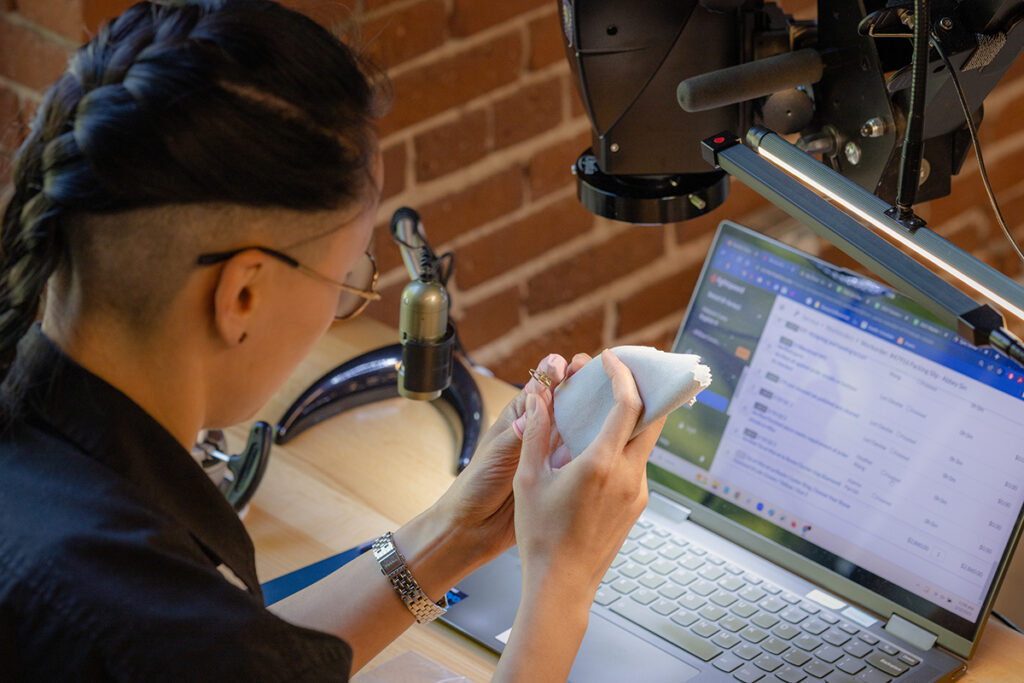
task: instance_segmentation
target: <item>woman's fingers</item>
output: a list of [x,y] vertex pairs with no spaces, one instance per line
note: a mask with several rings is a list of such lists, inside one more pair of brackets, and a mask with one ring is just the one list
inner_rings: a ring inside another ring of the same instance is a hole
[[642,432],[629,442],[624,450],[625,457],[630,458],[634,457],[646,461],[654,447],[663,429],[667,416],[651,424]]
[[550,456],[550,436],[552,424],[549,393],[544,392],[527,394],[526,402],[525,423],[517,476],[526,475],[533,479],[551,469]]
[[[564,358],[557,354],[549,354],[537,365],[536,372],[527,384],[525,388],[527,393],[533,393],[543,390],[549,391],[554,389],[565,377],[568,364]],[[545,384],[540,378],[546,378],[550,383],[550,385]]]
[[[512,428],[516,436],[522,440],[523,432],[526,421],[525,406],[525,395],[543,392],[550,394],[553,389],[566,378],[568,366],[566,360],[558,354],[550,354],[541,360],[536,369],[539,376],[547,378],[551,383],[550,388],[536,377],[531,377],[524,388],[524,392],[521,393],[522,401],[518,406],[518,417],[513,420]],[[518,396],[514,403],[518,401]]]
[[576,372],[593,359],[592,357],[584,353],[579,353],[574,355],[569,364],[566,373],[566,379]]
[[[602,451],[617,453],[621,451],[628,458],[635,457],[645,461],[651,452],[664,423],[664,419],[651,425],[634,439],[630,440],[637,423],[642,416],[644,407],[631,372],[610,350],[606,350],[600,355],[604,369],[611,382],[614,404],[595,442],[603,445]],[[551,468],[557,469],[568,463],[570,459],[550,412],[554,399],[554,392],[536,379],[531,379],[523,393],[513,403],[521,413],[512,423],[512,429],[518,439],[523,439],[528,419],[525,408],[526,398],[532,394],[543,395],[549,413],[545,429],[548,439],[547,451],[550,455],[548,460]],[[552,389],[592,360],[588,354],[575,354],[570,362],[555,354],[549,355],[538,364],[537,370],[552,380]]]
[[643,411],[643,404],[631,372],[611,351],[605,350],[601,356],[605,371],[611,382],[614,401],[614,405],[606,418],[595,442],[606,446],[601,450],[613,455],[618,454],[625,447],[631,436]]
[[568,447],[560,443],[556,448],[553,449],[550,457],[551,469],[558,469],[568,464],[571,460],[571,456]]

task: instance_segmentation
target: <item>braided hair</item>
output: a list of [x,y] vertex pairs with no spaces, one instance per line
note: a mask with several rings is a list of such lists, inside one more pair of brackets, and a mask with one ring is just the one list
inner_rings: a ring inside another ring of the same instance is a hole
[[73,56],[65,73],[48,91],[14,163],[14,190],[0,226],[0,379],[8,375],[17,345],[37,316],[46,283],[67,256],[68,230],[83,229],[75,217],[176,204],[216,202],[297,210],[332,210],[360,200],[372,183],[370,169],[376,145],[372,122],[384,101],[361,59],[318,24],[269,0],[158,0],[136,4],[106,26]]

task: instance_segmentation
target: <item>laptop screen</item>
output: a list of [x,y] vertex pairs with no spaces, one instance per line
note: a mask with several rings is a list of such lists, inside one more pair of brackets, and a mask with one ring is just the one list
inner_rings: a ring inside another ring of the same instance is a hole
[[910,300],[885,287],[734,224],[722,222],[673,350],[699,354],[712,369],[714,381],[693,406],[671,414],[651,459],[651,477],[741,525],[965,637],[972,638],[1024,503],[1024,377],[1020,367],[991,349],[976,350]]

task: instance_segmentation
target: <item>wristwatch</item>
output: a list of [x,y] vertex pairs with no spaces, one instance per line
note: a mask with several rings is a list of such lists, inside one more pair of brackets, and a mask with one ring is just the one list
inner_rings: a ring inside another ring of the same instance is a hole
[[387,532],[372,543],[372,552],[378,563],[382,572],[389,580],[402,600],[415,617],[418,623],[428,623],[447,612],[448,607],[447,594],[435,604],[422,590],[407,567],[406,561],[395,545],[392,532]]

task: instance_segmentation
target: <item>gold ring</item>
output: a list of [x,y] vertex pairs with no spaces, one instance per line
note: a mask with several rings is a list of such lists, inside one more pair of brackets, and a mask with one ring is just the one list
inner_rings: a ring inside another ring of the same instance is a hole
[[552,380],[547,374],[542,371],[538,370],[530,369],[529,373],[531,377],[540,383],[544,385],[549,389],[551,389],[553,384]]

